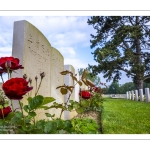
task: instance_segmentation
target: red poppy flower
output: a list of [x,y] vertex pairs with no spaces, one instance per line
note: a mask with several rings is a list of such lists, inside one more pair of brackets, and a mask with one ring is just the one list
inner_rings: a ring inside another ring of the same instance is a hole
[[90,92],[86,91],[81,91],[79,94],[82,98],[87,99],[89,99],[91,95]]
[[10,57],[1,57],[0,60],[0,67],[5,70],[7,71],[7,67],[9,67],[10,71],[11,70],[23,69],[25,67],[21,67],[23,66],[19,64],[19,59],[18,58]]
[[[3,114],[5,118],[11,111],[12,111],[10,106],[6,107],[5,107],[1,109],[0,110],[0,118],[3,118]],[[3,113],[2,115],[2,111],[3,109]]]
[[26,93],[33,89],[33,87],[29,87],[28,84],[28,82],[23,78],[11,78],[11,79],[6,81],[2,86],[2,88],[4,91],[6,96],[10,99],[17,100],[21,100]]

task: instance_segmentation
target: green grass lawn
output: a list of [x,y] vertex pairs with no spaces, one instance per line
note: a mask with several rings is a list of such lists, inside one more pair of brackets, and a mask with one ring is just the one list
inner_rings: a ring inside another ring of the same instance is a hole
[[103,134],[150,134],[150,103],[133,101],[132,100],[120,99],[114,99],[106,98],[106,101],[104,101],[103,106],[104,106],[102,116],[102,120]]

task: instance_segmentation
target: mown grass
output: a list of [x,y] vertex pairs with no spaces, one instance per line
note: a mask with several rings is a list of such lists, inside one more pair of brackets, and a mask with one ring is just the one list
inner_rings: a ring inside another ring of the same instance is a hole
[[150,134],[150,103],[134,101],[130,100],[122,99],[109,99],[107,97],[105,102],[104,100],[103,106],[104,106],[102,114],[102,124],[103,134]]

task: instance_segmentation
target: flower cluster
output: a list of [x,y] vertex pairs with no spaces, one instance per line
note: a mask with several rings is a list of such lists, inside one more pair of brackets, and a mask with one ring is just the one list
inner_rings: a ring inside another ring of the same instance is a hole
[[[8,77],[10,77],[5,83],[3,80],[2,89],[4,93],[10,100],[12,105],[12,100],[21,100],[26,93],[33,89],[33,87],[29,87],[28,84],[29,82],[27,81],[23,78],[11,78],[11,76],[12,71],[20,69],[23,69],[24,67],[18,63],[20,62],[18,58],[10,57],[1,57],[0,60],[0,70],[1,78],[3,73],[8,73]],[[7,104],[6,97],[3,97],[5,96],[1,94],[0,99],[0,118],[3,118],[7,116],[12,110],[10,106],[6,105]]]

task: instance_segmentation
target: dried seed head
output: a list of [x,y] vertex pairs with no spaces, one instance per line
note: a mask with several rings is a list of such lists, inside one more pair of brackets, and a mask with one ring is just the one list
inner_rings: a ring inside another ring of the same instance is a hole
[[37,82],[38,77],[36,75],[35,79]]
[[24,79],[27,79],[27,75],[25,73],[23,76]]
[[45,73],[43,72],[41,73],[40,74],[41,78],[44,78],[45,77]]
[[28,81],[31,85],[32,82],[32,79],[30,77]]

